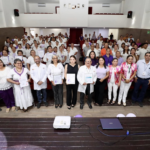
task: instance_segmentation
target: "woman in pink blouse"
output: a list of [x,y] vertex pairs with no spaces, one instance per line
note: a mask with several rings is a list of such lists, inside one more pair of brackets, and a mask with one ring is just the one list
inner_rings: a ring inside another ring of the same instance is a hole
[[135,77],[137,70],[137,66],[134,62],[133,64],[133,57],[134,56],[131,55],[127,56],[126,62],[122,63],[121,68],[121,82],[119,94],[118,101],[118,105],[121,105],[121,100],[123,101],[123,105],[126,106],[126,99],[128,92],[128,91],[130,87],[132,82],[133,82],[133,78]]
[[117,90],[120,85],[121,80],[120,73],[120,66],[117,66],[118,62],[118,59],[116,58],[114,58],[112,62],[112,65],[109,66],[109,70],[108,85],[108,97],[109,99],[107,103],[109,104],[111,100],[112,89],[113,87],[113,100],[111,104],[113,105],[113,103],[114,105],[117,97]]

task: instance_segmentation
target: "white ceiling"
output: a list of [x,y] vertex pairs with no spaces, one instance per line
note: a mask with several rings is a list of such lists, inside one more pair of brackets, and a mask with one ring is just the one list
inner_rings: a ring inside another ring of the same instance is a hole
[[[89,0],[89,2],[90,4],[97,4],[97,3],[111,3],[111,4],[117,4],[117,3],[120,3],[125,0]],[[59,3],[59,0],[26,0],[28,3]],[[72,0],[73,1],[73,0]],[[75,1],[75,0],[74,1]]]

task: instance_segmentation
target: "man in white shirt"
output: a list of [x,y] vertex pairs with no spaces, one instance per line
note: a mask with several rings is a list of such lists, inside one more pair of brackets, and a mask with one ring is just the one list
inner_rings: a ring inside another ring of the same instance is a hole
[[99,48],[101,49],[103,41],[103,37],[101,35],[100,40],[97,40],[98,45],[99,43]]
[[83,45],[82,44],[82,48],[83,50],[86,46],[87,41],[86,39]]
[[95,52],[97,58],[98,57],[99,57],[98,51],[94,48],[94,45],[91,45],[91,49],[87,51],[87,52],[86,56],[89,57],[90,52],[93,51]]
[[[47,75],[46,70],[47,68],[45,64],[40,63],[40,58],[39,56],[35,56],[34,60],[35,62],[36,63],[32,65],[30,69],[31,78],[33,79],[34,83],[34,90],[38,91],[37,92],[37,96],[38,100],[37,108],[40,108],[42,102],[42,98],[43,97],[43,101],[46,107],[48,106],[47,99],[47,94],[46,90],[47,86]],[[41,93],[42,95],[42,96],[41,98]]]
[[38,43],[39,40],[38,33],[37,35],[36,33],[35,39]]
[[137,54],[138,54],[139,60],[141,60],[145,58],[145,53],[148,52],[147,46],[149,45],[146,43],[145,43],[141,45],[141,49],[140,47],[139,50]]
[[66,51],[63,50],[62,46],[60,46],[59,49],[59,51],[57,51],[57,55],[60,62],[64,65],[65,65],[67,58],[68,55]]
[[123,36],[121,34],[120,38],[117,43],[119,47],[120,49],[123,42],[124,43],[126,42],[123,40]]
[[[83,109],[84,103],[84,96],[87,91],[88,94],[88,102],[87,102],[90,109],[92,109],[91,100],[91,94],[94,90],[94,85],[97,79],[96,68],[92,66],[91,65],[92,62],[90,58],[86,58],[85,63],[85,65],[80,67],[77,75],[77,80],[78,78],[79,84],[78,90],[80,93],[80,109]],[[92,77],[91,82],[87,80]]]
[[31,46],[33,44],[33,40],[30,39],[30,36],[28,36],[28,39],[27,44],[28,42]]
[[73,43],[71,43],[70,51],[69,55],[71,56],[72,55],[76,56],[78,52],[77,48],[75,48]]
[[62,37],[62,40],[64,44],[65,48],[67,45],[67,37],[66,39],[63,35]]

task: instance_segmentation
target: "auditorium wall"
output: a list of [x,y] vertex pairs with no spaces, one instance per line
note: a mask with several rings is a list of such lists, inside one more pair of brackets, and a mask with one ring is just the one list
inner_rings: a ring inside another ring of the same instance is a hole
[[125,36],[128,32],[128,34],[133,34],[133,36],[135,39],[136,40],[139,38],[141,42],[145,42],[147,39],[150,44],[150,34],[146,33],[149,31],[150,31],[150,28],[149,30],[147,29],[135,29],[125,28],[121,28],[123,29],[119,29],[119,33],[118,36],[119,34],[118,39],[120,36],[121,35]]
[[13,39],[15,35],[16,35],[21,38],[24,33],[24,28],[22,27],[15,27],[17,28],[13,27],[15,28],[0,28],[0,51],[2,51],[2,47],[4,46],[4,42],[6,39],[6,37],[10,37],[10,39]]

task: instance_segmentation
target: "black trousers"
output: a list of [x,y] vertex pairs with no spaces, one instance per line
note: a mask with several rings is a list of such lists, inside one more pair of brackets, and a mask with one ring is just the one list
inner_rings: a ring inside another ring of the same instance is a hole
[[85,93],[82,93],[81,91],[80,96],[80,105],[83,105],[84,103],[84,96],[86,92],[88,95],[88,102],[86,103],[91,104],[91,97],[90,88],[90,84],[87,84],[87,87]]
[[100,105],[102,105],[103,104],[104,94],[105,87],[107,83],[105,79],[103,82],[100,82],[100,79],[97,79],[95,86],[95,102],[99,104]]
[[63,105],[63,84],[60,84],[53,86],[53,83],[52,85],[51,83],[54,94],[55,105]]
[[[66,85],[67,91],[67,106],[71,106],[72,104],[75,105],[76,105],[77,97],[77,92],[78,84],[74,84],[76,85]],[[72,95],[72,93],[73,93],[73,94]]]

